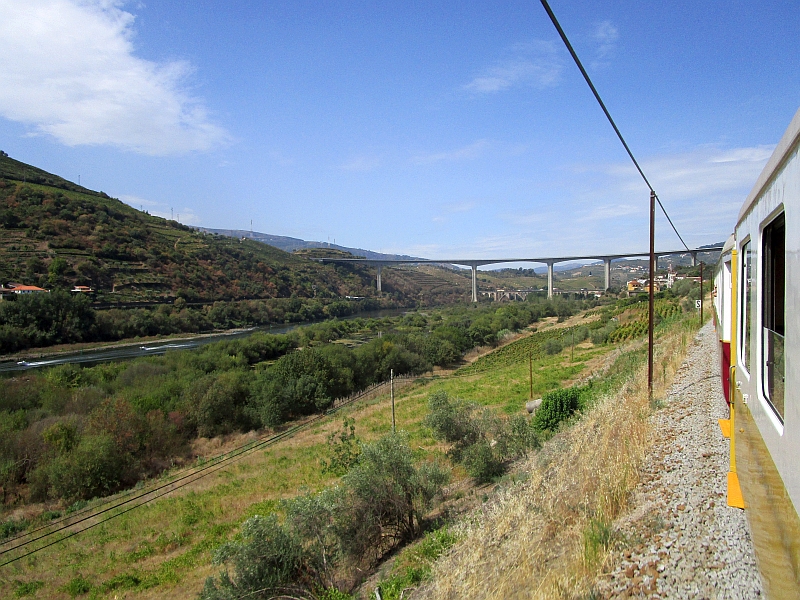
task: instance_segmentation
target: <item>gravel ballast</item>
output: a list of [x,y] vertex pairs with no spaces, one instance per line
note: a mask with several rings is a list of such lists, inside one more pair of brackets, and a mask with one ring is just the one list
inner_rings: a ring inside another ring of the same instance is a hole
[[743,510],[728,507],[726,500],[726,479],[729,468],[729,441],[722,437],[717,420],[729,417],[720,384],[716,334],[710,322],[704,326],[694,340],[663,404],[652,416],[655,439],[632,502],[632,510],[614,523],[614,549],[607,563],[607,572],[596,581],[595,592],[604,599],[617,597],[739,599],[762,598],[762,590],[748,524]]

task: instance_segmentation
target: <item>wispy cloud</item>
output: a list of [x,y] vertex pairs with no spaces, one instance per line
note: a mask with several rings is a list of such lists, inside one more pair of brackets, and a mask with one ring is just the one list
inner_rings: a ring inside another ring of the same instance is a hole
[[[747,193],[756,180],[773,150],[775,146],[761,146],[742,148],[724,149],[709,144],[686,153],[651,158],[643,160],[643,168],[658,192],[674,200],[699,200],[711,197],[717,198],[733,194],[742,202]],[[631,166],[624,165],[608,166],[608,173],[625,182],[627,187],[634,187],[638,175]]]
[[480,155],[491,146],[491,141],[482,139],[465,146],[454,150],[442,152],[421,154],[415,156],[411,158],[411,163],[419,165],[427,165],[442,162],[448,162],[474,159]]
[[0,62],[0,116],[32,126],[34,133],[50,135],[65,145],[108,145],[148,155],[168,155],[207,150],[230,141],[230,136],[223,128],[213,123],[203,102],[188,91],[187,80],[193,69],[186,61],[153,62],[135,56],[133,41],[135,16],[121,9],[123,0],[27,0],[23,2],[0,2],[0,45],[3,49],[3,58]]
[[[575,253],[591,253],[641,251],[647,247],[648,191],[635,168],[626,162],[576,165],[554,189],[557,197],[537,199],[537,211],[523,211],[498,214],[498,218],[506,223],[508,234],[495,239],[496,248],[528,249],[537,255],[567,255]],[[641,158],[640,163],[684,239],[690,246],[722,241],[732,229],[739,209],[773,150],[772,146],[725,148],[715,145],[705,145],[685,151]],[[674,249],[681,245],[659,211],[657,215],[657,248]],[[519,232],[520,239],[514,238],[514,232]]]
[[555,43],[543,41],[536,41],[530,43],[518,44],[512,47],[510,52],[511,56],[501,60],[474,77],[470,82],[462,86],[463,90],[476,94],[484,94],[501,92],[516,86],[527,85],[542,88],[554,86],[559,82],[562,65]]
[[593,68],[598,69],[608,66],[615,53],[619,33],[617,28],[610,21],[606,20],[597,25],[594,33],[593,38],[597,46],[596,47],[594,59],[591,64]]

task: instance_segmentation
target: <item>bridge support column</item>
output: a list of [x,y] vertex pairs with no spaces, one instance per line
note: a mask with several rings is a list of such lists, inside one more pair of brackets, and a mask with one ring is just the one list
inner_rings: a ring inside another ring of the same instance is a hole
[[477,264],[471,264],[472,286],[472,302],[478,302],[477,291]]
[[611,278],[611,259],[609,258],[604,259],[605,263],[604,276],[605,274],[605,284],[604,288],[606,291],[610,288]]
[[697,252],[691,252],[692,261],[692,265],[693,267],[697,266]]
[[553,270],[554,264],[551,260],[547,262],[548,272],[548,299],[553,299]]
[[377,265],[377,291],[380,292],[382,291],[382,284],[381,277],[382,269],[382,265]]

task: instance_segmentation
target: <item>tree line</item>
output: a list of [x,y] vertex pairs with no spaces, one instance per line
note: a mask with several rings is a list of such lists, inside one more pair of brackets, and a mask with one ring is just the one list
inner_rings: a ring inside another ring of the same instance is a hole
[[[71,502],[111,493],[188,458],[188,442],[195,438],[277,426],[293,419],[326,410],[335,400],[387,379],[391,369],[397,374],[417,374],[458,361],[465,351],[480,345],[494,345],[506,335],[543,317],[578,310],[585,305],[580,301],[538,301],[501,305],[466,307],[380,319],[335,320],[304,327],[283,336],[259,332],[243,339],[218,342],[199,349],[87,367],[67,365],[4,379],[0,408],[0,484],[6,501],[61,499]],[[352,348],[334,341],[347,336],[359,338]]]

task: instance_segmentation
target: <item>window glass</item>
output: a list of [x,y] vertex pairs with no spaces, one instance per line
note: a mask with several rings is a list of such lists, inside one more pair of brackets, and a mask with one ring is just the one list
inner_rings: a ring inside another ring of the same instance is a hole
[[752,259],[751,244],[749,241],[742,247],[742,262],[741,293],[742,302],[741,321],[741,334],[740,338],[741,358],[748,373],[750,372],[750,356],[751,320],[751,293],[753,285],[752,274]]
[[763,234],[762,270],[763,274],[762,297],[762,391],[781,421],[784,417],[784,333],[785,283],[785,219],[783,213],[766,227]]

